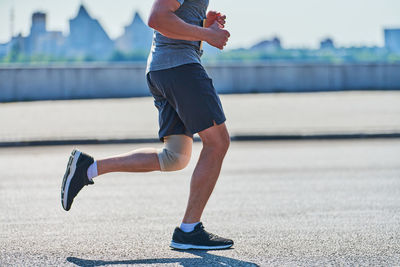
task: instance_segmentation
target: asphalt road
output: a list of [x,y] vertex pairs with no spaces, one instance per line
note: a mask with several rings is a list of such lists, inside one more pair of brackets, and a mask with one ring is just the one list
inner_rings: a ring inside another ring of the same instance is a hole
[[[275,142],[233,143],[226,159],[221,178],[205,212],[203,221],[207,229],[220,235],[235,239],[234,250],[199,252],[183,252],[172,250],[168,247],[174,227],[179,224],[187,199],[190,173],[195,161],[184,171],[172,174],[111,174],[97,179],[95,185],[84,189],[76,200],[70,212],[62,211],[60,200],[60,185],[71,147],[47,147],[0,149],[0,266],[104,266],[109,265],[168,266],[249,266],[376,265],[391,266],[400,265],[400,140],[373,140],[294,142]],[[83,146],[83,150],[100,157],[133,149],[140,145],[120,145],[116,146]],[[197,158],[201,146],[197,142],[193,158]]]

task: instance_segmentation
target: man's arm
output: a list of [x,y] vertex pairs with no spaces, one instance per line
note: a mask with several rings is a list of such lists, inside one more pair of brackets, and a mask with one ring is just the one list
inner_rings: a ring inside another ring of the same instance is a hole
[[155,0],[149,17],[148,24],[149,26],[169,38],[191,41],[206,41],[211,45],[221,49],[225,46],[230,35],[228,31],[221,29],[217,21],[208,28],[205,28],[189,24],[185,22],[173,13],[180,7],[180,3],[176,0]]

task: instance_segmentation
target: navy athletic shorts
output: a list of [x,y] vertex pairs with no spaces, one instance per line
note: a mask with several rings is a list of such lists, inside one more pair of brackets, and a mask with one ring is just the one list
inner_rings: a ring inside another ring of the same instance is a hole
[[194,63],[157,71],[152,71],[147,74],[147,80],[150,91],[154,98],[154,102],[159,112],[159,137],[162,141],[164,136],[183,134],[193,138],[193,134],[200,132],[213,126],[214,122],[218,125],[224,123],[226,119],[224,113],[220,100],[213,85],[212,81],[208,76],[201,64]]

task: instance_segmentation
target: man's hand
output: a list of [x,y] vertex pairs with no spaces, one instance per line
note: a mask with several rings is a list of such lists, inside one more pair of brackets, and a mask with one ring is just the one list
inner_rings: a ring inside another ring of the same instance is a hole
[[221,13],[214,11],[209,11],[207,15],[206,22],[204,26],[207,28],[211,27],[214,23],[215,22],[217,21],[220,27],[223,28],[226,22],[226,16],[221,14]]
[[227,30],[222,29],[221,24],[216,20],[211,26],[207,28],[208,32],[207,38],[206,40],[209,44],[222,50],[228,41],[230,34]]

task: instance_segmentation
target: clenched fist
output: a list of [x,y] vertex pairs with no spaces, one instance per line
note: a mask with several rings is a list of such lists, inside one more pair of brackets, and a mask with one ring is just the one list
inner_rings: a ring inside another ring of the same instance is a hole
[[217,21],[219,20],[215,20],[213,24],[207,28],[208,32],[207,40],[206,40],[210,45],[218,48],[222,50],[227,43],[230,36],[230,33],[226,30],[223,29],[223,24],[221,28],[221,24]]

